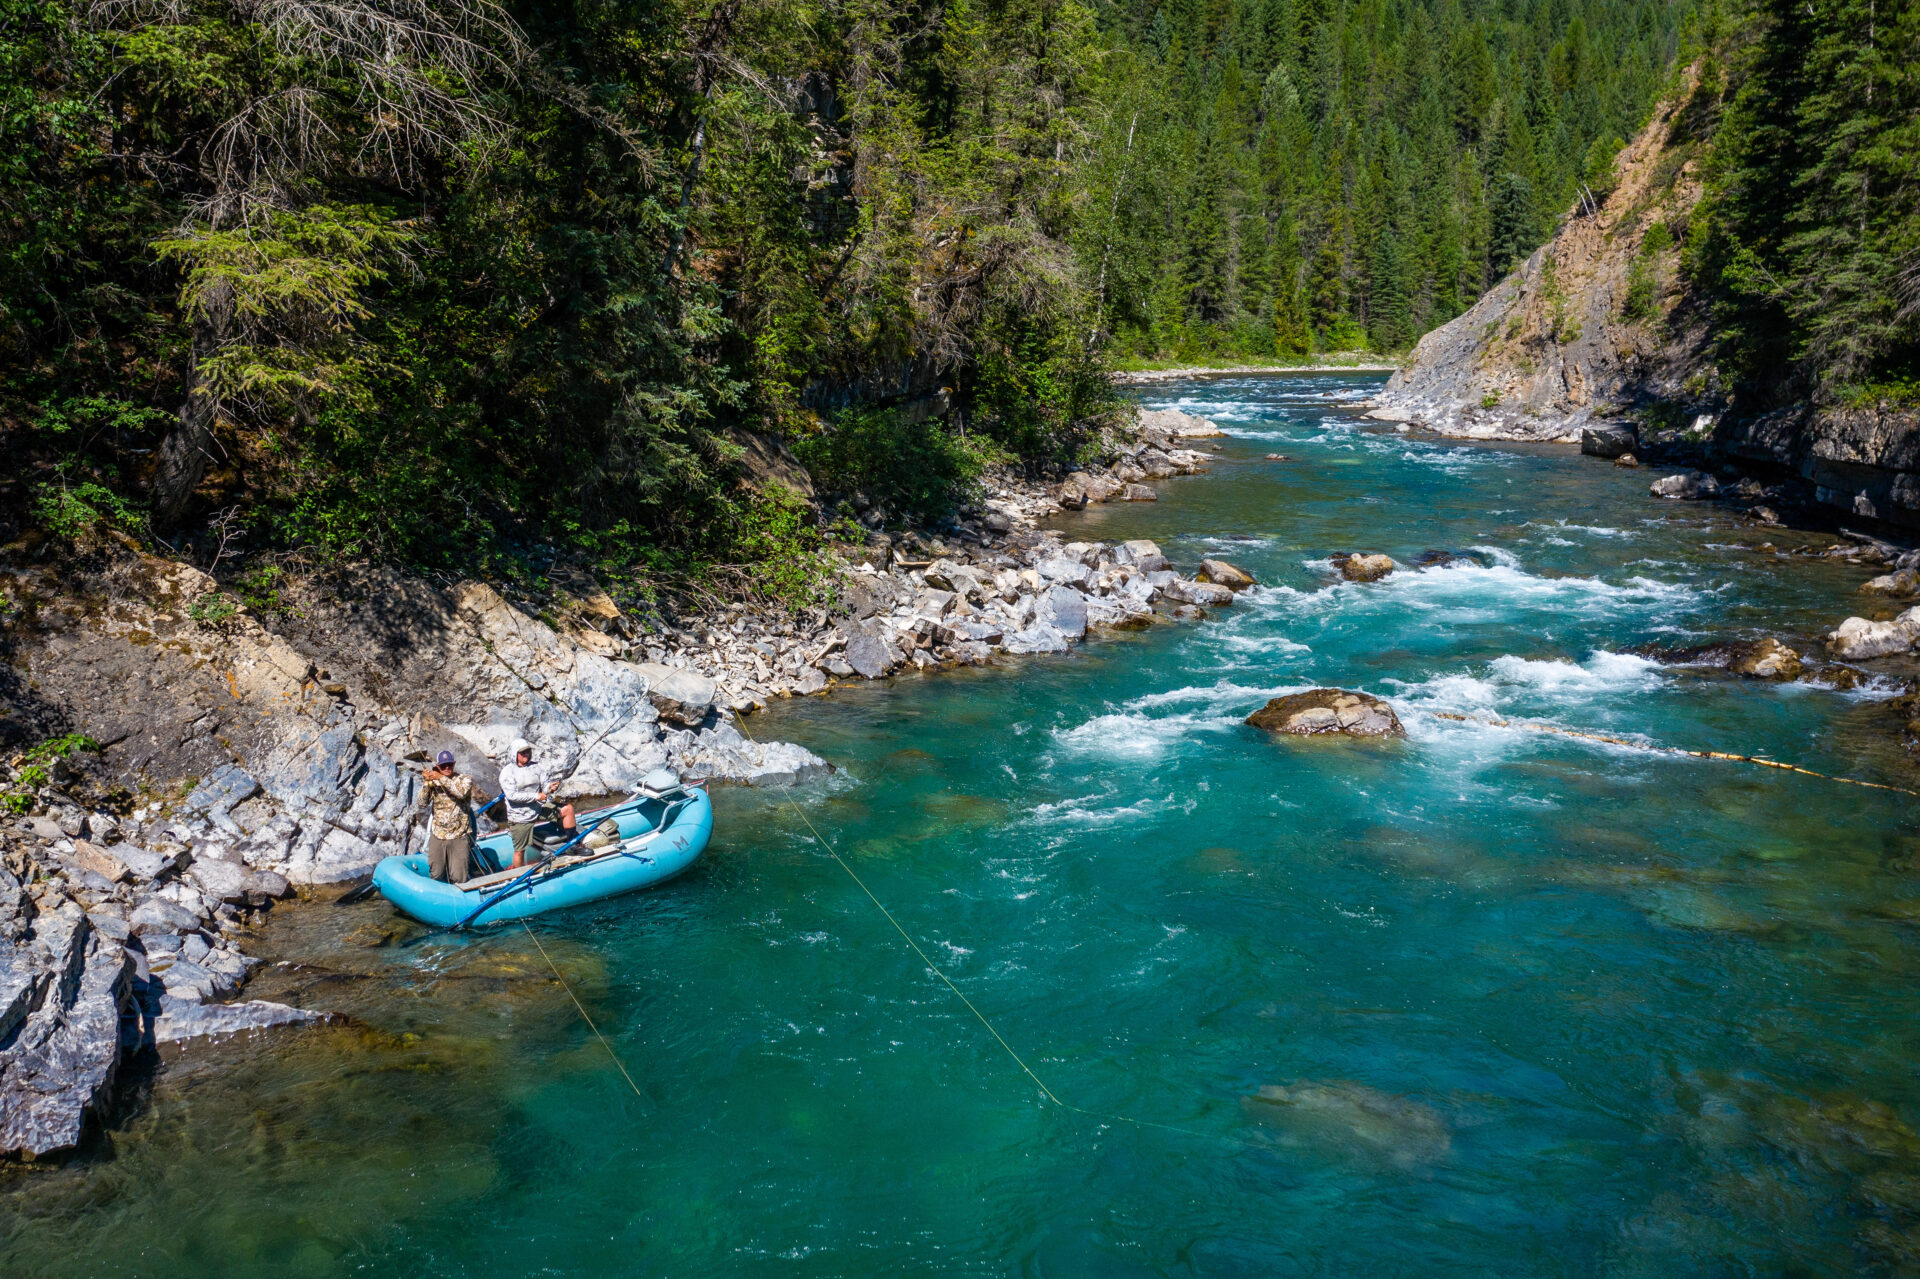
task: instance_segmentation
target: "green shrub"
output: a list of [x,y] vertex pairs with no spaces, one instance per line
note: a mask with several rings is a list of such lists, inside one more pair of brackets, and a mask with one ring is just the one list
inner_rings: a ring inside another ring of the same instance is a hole
[[802,496],[783,484],[773,483],[738,514],[731,551],[733,557],[745,571],[748,587],[765,600],[793,610],[829,603],[837,598],[837,563],[828,550],[830,534],[852,532],[831,527],[823,529],[814,521],[812,509]]
[[218,628],[239,613],[240,604],[230,597],[218,592],[209,592],[198,599],[188,608],[188,616],[194,621],[207,627]]
[[255,612],[266,615],[294,612],[282,596],[281,584],[284,574],[280,565],[266,564],[250,569],[236,580],[236,592],[243,603]]
[[99,741],[83,734],[70,734],[45,741],[26,752],[9,788],[0,795],[0,808],[17,815],[27,812],[34,804],[34,792],[50,781],[52,763],[83,751],[97,753],[103,748]]
[[892,409],[865,409],[844,411],[826,430],[795,443],[795,454],[830,494],[862,494],[893,516],[932,521],[948,517],[969,495],[986,466],[997,455],[989,440],[957,434],[936,418],[904,425]]
[[1647,230],[1629,267],[1627,291],[1622,310],[1623,318],[1634,321],[1650,319],[1656,314],[1661,287],[1661,270],[1660,255],[1673,244],[1673,236],[1665,223],[1656,223]]
[[70,486],[64,483],[41,483],[34,486],[33,514],[40,524],[57,537],[72,541],[104,523],[135,531],[144,526],[144,516],[141,511],[102,485],[90,481]]

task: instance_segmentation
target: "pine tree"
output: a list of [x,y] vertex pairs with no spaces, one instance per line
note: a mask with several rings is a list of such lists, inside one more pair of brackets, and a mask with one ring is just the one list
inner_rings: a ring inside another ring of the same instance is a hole
[[1368,335],[1375,349],[1396,350],[1410,343],[1413,328],[1411,310],[1404,280],[1405,267],[1398,238],[1390,228],[1385,228],[1376,236],[1369,266]]
[[1311,351],[1313,343],[1312,328],[1301,283],[1302,265],[1298,241],[1291,218],[1282,213],[1276,232],[1272,317],[1275,340],[1275,352],[1283,357],[1304,356]]

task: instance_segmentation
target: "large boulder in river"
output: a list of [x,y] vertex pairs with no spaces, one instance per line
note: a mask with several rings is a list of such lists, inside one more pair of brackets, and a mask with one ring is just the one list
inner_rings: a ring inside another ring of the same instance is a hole
[[1892,621],[1874,621],[1857,617],[1848,618],[1826,637],[1829,651],[1833,656],[1846,660],[1861,660],[1907,652],[1920,638],[1920,606],[1906,610]]
[[1362,692],[1322,688],[1272,699],[1245,721],[1248,725],[1271,732],[1293,735],[1312,735],[1331,733],[1363,737],[1405,736],[1404,729],[1390,704],[1384,700]]
[[1333,557],[1333,562],[1346,580],[1360,582],[1372,582],[1380,579],[1393,572],[1394,564],[1389,556],[1382,554],[1346,554]]
[[1138,416],[1141,429],[1160,431],[1174,438],[1207,438],[1223,436],[1227,434],[1211,420],[1170,408],[1140,410]]
[[1211,558],[1202,560],[1196,575],[1197,580],[1223,586],[1234,592],[1242,591],[1255,585],[1255,579],[1246,571],[1225,561]]
[[1689,500],[1702,500],[1717,497],[1720,489],[1718,481],[1711,475],[1698,471],[1665,477],[1652,483],[1649,490],[1651,496],[1663,498]]

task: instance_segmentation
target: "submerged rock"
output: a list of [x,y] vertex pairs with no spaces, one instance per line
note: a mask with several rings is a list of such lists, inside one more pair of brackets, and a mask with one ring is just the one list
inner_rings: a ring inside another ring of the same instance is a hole
[[1341,554],[1333,557],[1333,562],[1346,580],[1360,582],[1373,582],[1385,577],[1393,571],[1394,563],[1389,556],[1382,554]]
[[331,1020],[328,1014],[263,1000],[252,1000],[223,1004],[209,1004],[181,998],[169,993],[161,996],[158,1015],[151,1021],[150,1034],[153,1043],[163,1044],[179,1042],[199,1037],[223,1036],[281,1026]]
[[1405,732],[1391,705],[1384,700],[1362,692],[1326,688],[1275,698],[1245,721],[1250,726],[1272,732],[1294,735],[1333,733],[1362,737],[1404,736]]
[[1256,1094],[1242,1098],[1242,1108],[1249,1118],[1292,1137],[1310,1140],[1316,1145],[1339,1144],[1404,1168],[1437,1162],[1449,1154],[1452,1136],[1443,1118],[1429,1106],[1350,1081],[1262,1086]]

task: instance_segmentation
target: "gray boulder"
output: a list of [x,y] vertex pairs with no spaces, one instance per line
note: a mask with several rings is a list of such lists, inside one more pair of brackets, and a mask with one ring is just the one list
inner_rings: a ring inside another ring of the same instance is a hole
[[1068,639],[1077,639],[1085,635],[1088,623],[1088,611],[1085,595],[1065,585],[1055,585],[1039,598],[1036,613],[1041,624],[1048,626]]
[[148,882],[161,878],[178,868],[185,860],[184,851],[175,846],[173,851],[151,850],[122,842],[103,851],[126,866],[132,878],[137,881]]
[[1857,617],[1848,618],[1826,637],[1828,650],[1833,656],[1845,660],[1863,660],[1906,652],[1920,640],[1920,606],[1907,610],[1891,621],[1873,621]]
[[150,934],[179,934],[198,930],[201,925],[199,917],[184,907],[156,895],[145,900],[134,910],[128,921],[130,930],[134,935],[143,936]]
[[1636,442],[1633,429],[1621,427],[1592,427],[1583,429],[1581,437],[1581,454],[1607,459],[1614,459],[1630,454]]
[[1871,579],[1860,587],[1861,594],[1895,597],[1908,597],[1920,594],[1920,570],[1906,568]]
[[871,679],[881,677],[892,663],[894,655],[889,645],[864,625],[848,629],[844,649],[844,659],[853,672],[864,678]]
[[690,667],[674,670],[650,686],[649,697],[661,718],[690,727],[698,727],[706,719],[718,694],[718,685],[714,678]]
[[1234,592],[1245,590],[1256,584],[1250,573],[1226,561],[1210,558],[1202,560],[1196,576],[1197,580],[1225,587]]
[[1044,579],[1050,582],[1072,585],[1085,583],[1090,579],[1090,570],[1085,564],[1064,555],[1043,560],[1035,566],[1035,571]]
[[215,900],[236,904],[248,901],[249,881],[254,875],[245,866],[235,862],[208,858],[198,860],[189,868],[188,876],[204,895]]
[[[132,964],[122,946],[100,937],[78,912],[72,921],[36,920],[36,932],[49,925],[56,949],[40,967],[33,1003],[10,1029],[0,1033],[0,1155],[40,1159],[69,1152],[79,1144],[89,1119],[105,1104],[120,1057],[120,1019],[131,994]],[[17,1001],[7,994],[19,987],[9,975],[21,956],[0,951],[0,1024]]]
[[1711,475],[1698,471],[1670,476],[1654,481],[1649,488],[1650,495],[1662,498],[1688,500],[1702,500],[1712,498],[1718,495],[1720,488],[1718,481]]
[[1167,570],[1170,565],[1155,542],[1143,539],[1123,541],[1114,551],[1117,563],[1130,565],[1144,573],[1151,573]]
[[292,892],[292,886],[285,876],[270,870],[253,870],[247,876],[245,887],[249,900],[284,898]]
[[1234,596],[1234,591],[1223,585],[1177,578],[1162,588],[1166,596],[1180,602],[1203,607],[1216,607],[1232,604]]
[[1003,648],[1009,654],[1058,653],[1068,651],[1069,645],[1065,637],[1052,626],[1043,623],[1034,625],[1005,637]]

